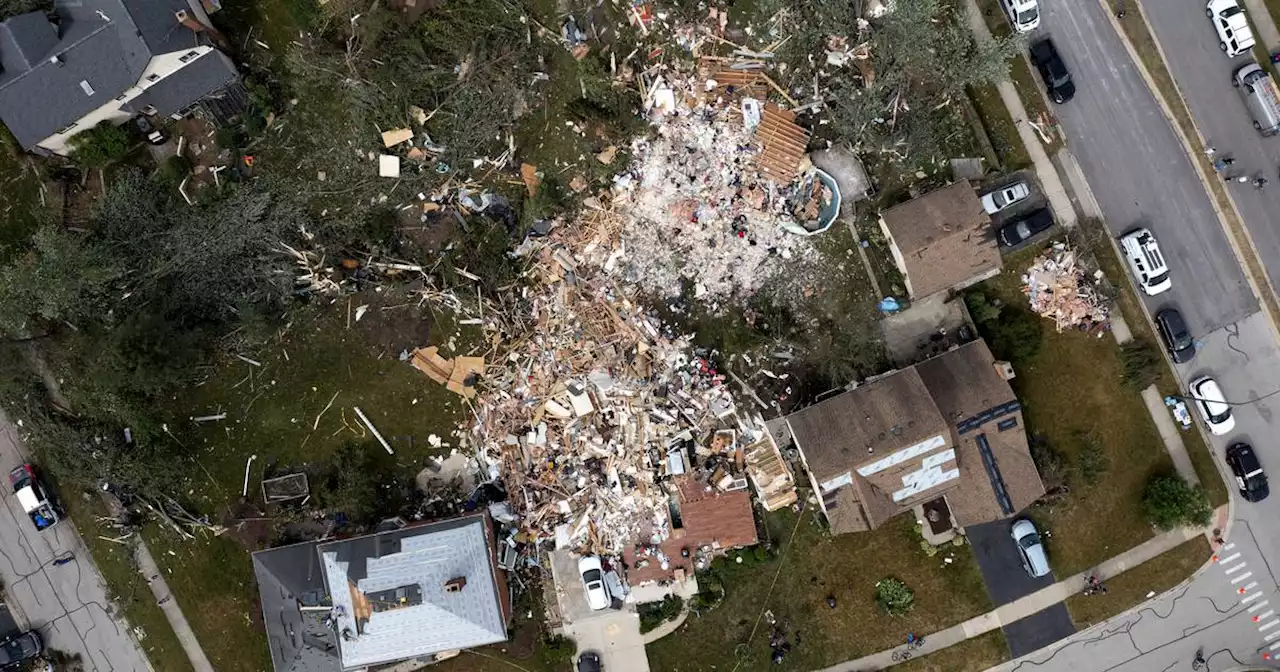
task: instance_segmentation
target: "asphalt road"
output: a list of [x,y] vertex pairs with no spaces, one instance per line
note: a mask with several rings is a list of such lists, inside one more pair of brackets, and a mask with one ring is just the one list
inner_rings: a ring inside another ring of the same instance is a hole
[[1195,334],[1205,334],[1244,318],[1259,309],[1238,262],[1188,156],[1111,25],[1107,15],[1097,0],[1041,0],[1042,22],[1039,33],[1050,35],[1077,83],[1075,99],[1054,108],[1073,151],[1111,230],[1118,235],[1141,224],[1155,233],[1171,271],[1174,288],[1160,297],[1160,304],[1177,303]]
[[1205,2],[1201,0],[1162,0],[1143,3],[1143,9],[1163,49],[1170,71],[1183,95],[1206,142],[1236,159],[1235,168],[1248,175],[1262,172],[1271,182],[1269,188],[1260,192],[1248,184],[1231,184],[1233,197],[1269,276],[1274,284],[1280,277],[1280,188],[1280,176],[1276,173],[1280,162],[1280,135],[1264,139],[1254,128],[1245,105],[1231,81],[1232,72],[1253,60],[1251,52],[1229,60],[1220,49],[1216,33],[1205,13]]
[[[127,626],[114,616],[115,608],[108,598],[105,585],[72,523],[64,520],[51,529],[38,533],[9,490],[6,481],[0,505],[0,577],[4,582],[10,608],[19,624],[39,631],[49,647],[69,653],[80,653],[86,669],[116,672],[150,672],[151,667]],[[6,474],[24,461],[19,440],[7,418],[0,412],[0,469]],[[72,556],[72,561],[55,567],[53,559]]]

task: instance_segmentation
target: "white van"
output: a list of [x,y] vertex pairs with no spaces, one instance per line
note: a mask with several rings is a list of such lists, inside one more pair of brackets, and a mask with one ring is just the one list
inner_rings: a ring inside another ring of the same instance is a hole
[[1119,238],[1120,246],[1131,270],[1145,294],[1152,296],[1162,293],[1172,287],[1169,270],[1153,234],[1145,228],[1138,228]]
[[1236,70],[1232,78],[1233,85],[1237,87],[1249,111],[1255,128],[1264,136],[1271,136],[1280,131],[1280,99],[1275,82],[1268,72],[1254,61]]

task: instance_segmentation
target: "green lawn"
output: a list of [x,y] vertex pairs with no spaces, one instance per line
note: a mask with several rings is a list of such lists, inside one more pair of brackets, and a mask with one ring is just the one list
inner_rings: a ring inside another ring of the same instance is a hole
[[982,672],[1007,660],[1009,656],[1008,646],[1002,630],[998,628],[930,655],[912,659],[893,668],[895,672]]
[[[1016,376],[1011,382],[1022,404],[1029,434],[1040,435],[1074,469],[1087,446],[1083,436],[1092,434],[1110,466],[1098,484],[1091,485],[1069,475],[1070,495],[1057,503],[1031,509],[1031,514],[1053,535],[1048,541],[1058,575],[1072,575],[1151,538],[1153,531],[1143,512],[1142,493],[1152,475],[1172,472],[1172,463],[1140,395],[1122,385],[1119,348],[1110,334],[1091,335],[1075,331],[1056,333],[1051,322],[1041,319],[1043,341],[1039,353],[1024,361],[1014,361]],[[1027,310],[1020,277],[1037,252],[1034,248],[1005,259],[1003,273],[978,287],[989,298],[998,298],[1008,305],[1005,310]]]
[[[688,618],[685,625],[676,632],[646,647],[651,668],[656,672],[695,671],[731,668],[735,654],[742,662],[739,671],[775,669],[808,670],[867,655],[902,643],[908,632],[934,632],[992,609],[969,547],[946,547],[931,559],[924,554],[911,516],[900,516],[875,532],[829,537],[819,515],[806,511],[800,519],[788,509],[764,516],[770,537],[778,543],[783,557],[757,565],[717,562],[712,572],[726,590],[725,600],[713,609]],[[901,579],[915,594],[915,608],[903,617],[889,617],[874,604],[875,582],[890,577]],[[771,665],[769,650],[770,625],[759,617],[768,609],[785,630],[794,647],[781,666]],[[837,608],[829,609],[823,601],[828,594],[837,597]]]
[[982,125],[1000,162],[1000,169],[1007,172],[1031,167],[1031,160],[1009,112],[994,85],[970,87],[970,97]]
[[1158,595],[1174,587],[1186,579],[1209,559],[1211,550],[1207,540],[1202,536],[1198,536],[1149,561],[1106,581],[1107,593],[1088,596],[1077,594],[1067,599],[1066,605],[1078,630],[1082,630],[1107,620],[1147,600],[1151,593]]
[[[83,497],[78,494],[62,497],[70,519],[74,522],[108,588],[108,593],[122,610],[131,627],[140,628],[142,636],[140,643],[152,666],[157,670],[180,672],[193,669],[187,656],[162,611],[145,579],[135,567],[130,547],[102,539],[102,537],[115,538],[121,533],[116,529],[102,524],[98,518],[108,516],[108,510],[95,493],[85,493]],[[214,653],[212,642],[205,642],[206,653]]]

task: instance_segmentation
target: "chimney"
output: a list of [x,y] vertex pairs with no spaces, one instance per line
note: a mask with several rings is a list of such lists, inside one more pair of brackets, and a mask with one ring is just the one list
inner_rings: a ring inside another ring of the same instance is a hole
[[453,593],[460,592],[466,584],[466,577],[456,577],[445,582],[445,593]]
[[1014,378],[1015,374],[1014,370],[1010,362],[1006,361],[995,361],[993,365],[998,375],[999,375],[1006,381]]
[[228,48],[228,44],[226,39],[220,31],[202,22],[192,14],[185,10],[179,10],[175,12],[175,17],[178,23],[186,27],[195,33],[204,33],[210,37],[218,46],[224,50]]

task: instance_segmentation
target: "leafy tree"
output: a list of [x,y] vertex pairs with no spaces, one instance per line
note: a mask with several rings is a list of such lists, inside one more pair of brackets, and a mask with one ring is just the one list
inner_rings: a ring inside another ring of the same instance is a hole
[[1070,468],[1062,454],[1049,443],[1046,437],[1040,434],[1030,435],[1028,441],[1030,453],[1044,484],[1050,488],[1062,485],[1066,480],[1069,474]]
[[111,286],[128,272],[123,263],[108,250],[94,240],[61,230],[50,225],[37,230],[32,241],[32,249],[13,263],[0,269],[0,332],[12,338],[30,337],[40,322],[79,324],[91,319],[103,319],[103,303],[111,292]]
[[1121,345],[1121,359],[1123,366],[1123,379],[1125,384],[1132,389],[1140,391],[1155,383],[1160,374],[1164,362],[1160,353],[1147,342],[1139,340],[1133,340]]
[[109,121],[104,121],[94,127],[72,136],[69,140],[72,150],[72,156],[76,161],[93,168],[101,168],[121,160],[127,155],[132,147],[132,143],[128,130],[123,126],[118,126]]
[[997,357],[1016,363],[1024,363],[1032,359],[1040,350],[1042,343],[1042,325],[1040,319],[1028,310],[1020,307],[1007,306],[1007,309],[1002,311],[1000,319],[988,322],[982,327],[989,337],[991,348]]
[[1212,514],[1212,509],[1202,488],[1198,485],[1193,487],[1179,476],[1158,476],[1150,481],[1145,490],[1143,500],[1147,514],[1152,523],[1164,530],[1169,530],[1181,525],[1205,526],[1209,524]]
[[902,581],[892,578],[886,578],[876,583],[876,602],[877,606],[891,616],[900,616],[910,612],[914,605],[914,594]]
[[989,300],[985,293],[978,291],[972,291],[965,294],[965,303],[975,323],[980,325],[997,319],[1003,306]]

